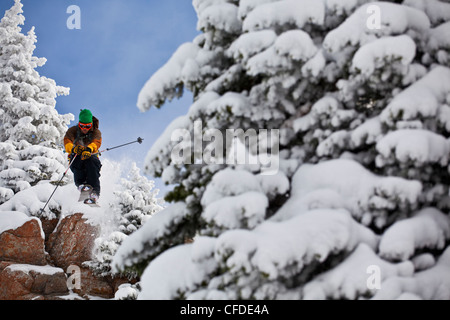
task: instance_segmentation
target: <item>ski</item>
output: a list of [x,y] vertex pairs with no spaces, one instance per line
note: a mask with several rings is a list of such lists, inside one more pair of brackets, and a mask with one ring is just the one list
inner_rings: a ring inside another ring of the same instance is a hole
[[91,193],[93,189],[90,185],[83,185],[79,187],[80,194],[78,202],[84,202],[85,200],[90,198],[91,194]]
[[78,201],[88,205],[92,207],[100,207],[97,203],[97,199],[93,197],[92,196],[93,189],[92,186],[88,185],[83,185],[79,187],[80,192],[80,196]]
[[88,205],[92,207],[100,207],[97,203],[95,199],[91,198],[88,198],[84,200],[84,204]]

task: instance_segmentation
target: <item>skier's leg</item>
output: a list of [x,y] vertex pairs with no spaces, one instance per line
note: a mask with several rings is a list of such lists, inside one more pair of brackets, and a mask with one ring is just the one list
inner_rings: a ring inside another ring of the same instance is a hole
[[83,167],[83,164],[79,156],[73,162],[71,166],[71,171],[73,172],[74,176],[74,182],[77,188],[81,185],[85,184],[87,178],[86,171]]
[[93,189],[93,192],[97,194],[99,197],[101,189],[100,184],[100,177],[101,163],[98,157],[97,156],[93,156],[90,158],[83,161],[86,163],[84,163],[87,175],[86,176],[86,180],[87,184],[91,185]]

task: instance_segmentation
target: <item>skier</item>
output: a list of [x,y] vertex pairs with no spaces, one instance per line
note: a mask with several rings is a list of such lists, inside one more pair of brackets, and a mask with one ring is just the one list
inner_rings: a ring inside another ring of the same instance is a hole
[[102,137],[99,128],[99,120],[93,116],[91,110],[85,109],[80,111],[78,125],[68,129],[64,138],[65,149],[68,154],[71,161],[75,155],[77,155],[71,166],[71,169],[74,175],[74,182],[80,192],[87,190],[90,186],[92,189],[86,203],[96,204],[100,195],[101,188],[99,179],[100,177],[101,164],[98,152],[102,142]]

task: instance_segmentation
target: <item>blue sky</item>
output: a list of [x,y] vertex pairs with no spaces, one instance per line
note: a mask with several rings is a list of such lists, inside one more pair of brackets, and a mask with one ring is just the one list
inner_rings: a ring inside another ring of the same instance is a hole
[[[192,102],[192,95],[186,92],[184,97],[166,105],[159,110],[154,108],[145,113],[141,113],[136,106],[137,99],[139,92],[151,75],[164,65],[174,52],[182,43],[192,41],[198,33],[196,29],[197,17],[191,0],[22,0],[25,22],[22,32],[27,33],[33,25],[38,39],[34,56],[48,58],[46,65],[36,70],[42,75],[54,79],[58,85],[71,88],[70,96],[57,97],[57,109],[60,114],[73,113],[77,119],[80,108],[90,108],[100,121],[100,126],[103,136],[103,149],[134,140],[139,136],[145,139],[142,145],[134,145],[105,153],[103,157],[118,160],[130,157],[141,169],[147,152],[169,123],[178,116],[185,113]],[[67,29],[67,21],[71,15],[66,12],[69,5],[77,5],[81,12],[81,30]],[[0,0],[1,17],[14,4],[14,0]]]

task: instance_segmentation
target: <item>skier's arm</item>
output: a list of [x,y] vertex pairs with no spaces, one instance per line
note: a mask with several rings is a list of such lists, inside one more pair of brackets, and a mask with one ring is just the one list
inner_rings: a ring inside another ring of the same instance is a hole
[[71,154],[74,146],[75,135],[74,134],[72,128],[67,131],[65,136],[64,139],[64,143],[65,149],[68,154]]
[[95,129],[93,134],[93,138],[92,142],[88,145],[88,148],[90,148],[92,152],[90,153],[96,153],[98,152],[100,148],[102,143],[102,139],[101,132],[97,129]]
[[70,143],[65,143],[65,149],[66,153],[70,154],[72,153],[73,145],[74,147],[73,143],[69,142]]

